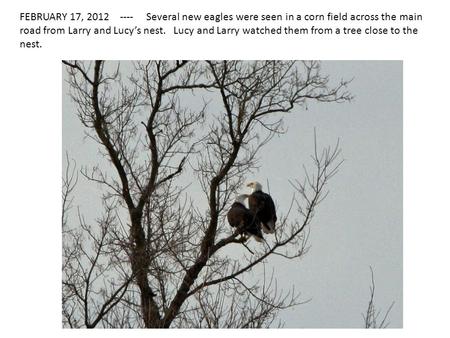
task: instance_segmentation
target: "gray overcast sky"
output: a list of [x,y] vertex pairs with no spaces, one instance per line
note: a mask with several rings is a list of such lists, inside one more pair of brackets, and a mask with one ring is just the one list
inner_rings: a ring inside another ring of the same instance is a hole
[[[280,137],[275,137],[261,153],[261,167],[254,178],[265,185],[267,179],[270,183],[270,191],[280,208],[286,207],[290,200],[292,189],[287,181],[302,174],[302,164],[309,162],[313,147],[314,127],[317,132],[319,146],[333,145],[339,137],[345,161],[339,173],[329,183],[330,195],[318,208],[311,226],[310,251],[301,260],[285,261],[274,257],[269,260],[269,266],[274,268],[280,286],[288,289],[294,284],[302,293],[303,300],[311,299],[308,303],[280,312],[280,319],[289,327],[363,327],[362,314],[365,310],[369,299],[370,265],[374,268],[376,286],[375,305],[385,311],[391,302],[396,301],[390,316],[390,327],[402,327],[402,269],[402,63],[398,61],[327,61],[322,63],[322,74],[329,74],[332,81],[354,78],[348,89],[355,97],[353,102],[344,104],[328,103],[310,103],[307,110],[298,109],[284,118],[289,131]],[[97,163],[99,158],[96,145],[91,141],[83,138],[83,128],[76,117],[76,108],[67,95],[68,85],[63,81],[63,152],[67,151],[80,165]],[[75,204],[79,206],[87,217],[98,217],[98,187],[80,179],[76,192]],[[194,187],[191,191],[194,197],[199,193]],[[122,70],[129,66],[124,62]]]

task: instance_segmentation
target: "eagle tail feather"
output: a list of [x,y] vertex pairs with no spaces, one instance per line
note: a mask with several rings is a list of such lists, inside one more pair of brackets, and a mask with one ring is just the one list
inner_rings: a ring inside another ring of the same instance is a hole
[[261,243],[262,241],[263,243],[263,238],[259,236],[255,235],[252,235],[253,237],[256,241]]
[[271,234],[275,232],[275,223],[274,221],[270,221],[265,224],[265,228],[269,229],[268,230],[268,233],[272,233]]

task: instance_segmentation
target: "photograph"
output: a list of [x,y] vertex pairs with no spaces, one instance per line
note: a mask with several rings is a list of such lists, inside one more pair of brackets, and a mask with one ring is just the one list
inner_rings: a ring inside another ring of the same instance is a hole
[[403,61],[397,60],[61,60],[62,149],[61,262],[61,328],[77,328],[333,328],[390,329],[403,328]]

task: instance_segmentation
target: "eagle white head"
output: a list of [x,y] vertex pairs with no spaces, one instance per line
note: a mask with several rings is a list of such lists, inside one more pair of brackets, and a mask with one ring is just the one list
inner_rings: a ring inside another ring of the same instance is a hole
[[259,182],[255,181],[252,181],[248,183],[247,186],[248,187],[252,188],[252,192],[258,191],[262,191],[262,186]]
[[246,194],[241,194],[236,196],[235,201],[237,203],[239,203],[245,206],[245,199],[249,196]]

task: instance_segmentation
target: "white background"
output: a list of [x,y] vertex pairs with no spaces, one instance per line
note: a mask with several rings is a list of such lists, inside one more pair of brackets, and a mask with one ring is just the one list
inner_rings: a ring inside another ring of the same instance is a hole
[[[311,336],[358,336],[362,334],[396,336],[445,336],[449,333],[448,324],[449,285],[448,260],[449,222],[447,217],[449,184],[449,125],[447,93],[449,75],[448,64],[448,14],[440,1],[378,1],[367,6],[359,1],[325,1],[310,3],[278,1],[253,4],[230,0],[220,6],[212,1],[166,1],[133,6],[129,1],[114,4],[110,1],[77,1],[76,6],[55,1],[23,1],[1,5],[2,44],[1,83],[1,188],[2,195],[1,222],[1,324],[2,336],[52,336],[88,334],[95,336],[122,336],[124,332],[100,330],[89,331],[61,330],[60,305],[60,247],[61,99],[61,59],[303,59],[404,60],[404,329],[379,331],[345,330],[266,330],[258,332],[235,331],[231,334],[269,336],[282,334],[292,337],[304,334]],[[136,15],[147,12],[178,11],[204,12],[305,12],[345,11],[371,13],[378,11],[420,13],[424,16],[419,37],[349,38],[298,39],[277,37],[187,39],[181,38],[144,39],[138,43],[120,39],[120,46],[108,40],[55,38],[46,48],[31,50],[18,49],[19,13],[23,11],[106,11],[123,15]],[[147,332],[142,329],[124,333],[132,336],[173,335],[174,331]],[[188,330],[174,334],[202,336],[211,335],[208,330],[198,331]],[[213,333],[225,337],[229,332],[221,330]]]

